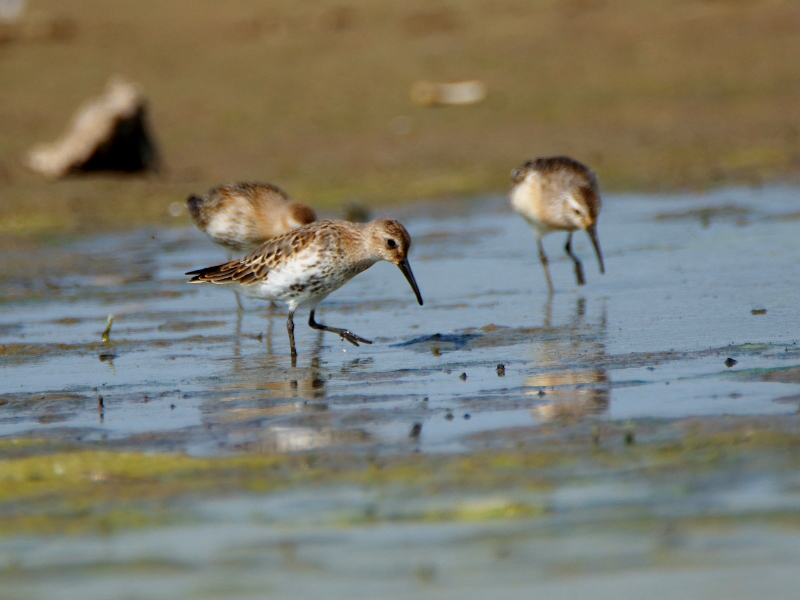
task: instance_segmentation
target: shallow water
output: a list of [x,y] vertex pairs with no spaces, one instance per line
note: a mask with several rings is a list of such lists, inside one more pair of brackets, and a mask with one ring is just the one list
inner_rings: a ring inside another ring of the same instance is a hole
[[[197,456],[317,452],[364,456],[457,455],[566,441],[574,435],[615,436],[629,423],[640,440],[679,437],[670,422],[718,423],[735,417],[792,421],[800,405],[800,203],[797,189],[775,187],[653,197],[607,195],[598,227],[608,273],[600,275],[587,237],[578,234],[574,246],[584,263],[588,284],[578,289],[559,234],[545,238],[557,293],[549,298],[531,230],[499,198],[470,203],[421,204],[395,211],[415,240],[410,260],[426,304],[420,308],[397,268],[379,263],[322,303],[316,318],[376,341],[358,348],[305,326],[305,314],[297,315],[298,366],[290,366],[284,313],[245,299],[246,311],[237,315],[234,295],[213,285],[187,285],[184,272],[225,258],[200,233],[189,229],[143,230],[51,245],[34,255],[8,250],[0,274],[0,438],[26,436],[91,447],[152,451],[179,450]],[[410,494],[343,484],[322,494],[303,486],[285,492],[182,501],[179,511],[191,524],[102,535],[0,538],[0,576],[19,597],[196,597],[201,589],[214,598],[321,594],[466,596],[494,590],[508,597],[525,596],[533,583],[555,597],[571,597],[591,587],[601,597],[637,588],[643,597],[686,597],[687,590],[712,597],[777,597],[800,584],[790,565],[800,557],[798,469],[754,464],[743,470],[723,468],[713,477],[685,474],[666,481],[651,473],[636,478],[591,467],[554,475],[548,490],[483,490],[472,497],[463,490]],[[527,517],[512,520],[426,524],[425,514],[473,502],[481,515],[523,504]],[[706,514],[730,520],[717,527],[682,523]],[[108,314],[115,315],[108,344],[100,341]],[[769,519],[789,515],[790,529]],[[361,525],[364,513],[381,525]],[[529,519],[532,506],[548,515]],[[771,580],[767,592],[755,582]]]
[[[320,321],[350,328],[376,342],[356,348],[334,336],[310,330],[298,314],[299,368],[290,368],[284,313],[245,299],[247,310],[238,316],[232,293],[219,287],[187,285],[183,271],[220,261],[220,253],[194,230],[150,230],[97,238],[47,250],[68,266],[42,283],[25,274],[10,274],[0,311],[0,343],[4,348],[0,436],[30,432],[124,440],[145,433],[181,438],[172,446],[205,455],[255,443],[291,450],[328,445],[412,446],[423,451],[467,451],[475,433],[588,414],[610,419],[732,414],[795,413],[798,403],[774,401],[800,394],[800,376],[777,382],[738,374],[747,369],[780,369],[800,364],[797,288],[800,250],[796,189],[729,190],[703,195],[645,198],[615,195],[607,198],[599,227],[609,273],[600,276],[587,239],[577,235],[577,252],[583,257],[589,285],[575,287],[571,265],[561,254],[562,234],[546,238],[557,295],[548,298],[530,229],[499,199],[453,209],[404,209],[403,219],[415,239],[411,262],[426,302],[419,308],[403,278],[392,265],[378,264],[327,299],[319,310]],[[109,345],[99,343],[108,313],[115,315]],[[415,422],[423,426],[412,445],[407,435]],[[99,393],[105,399],[101,424],[96,399]],[[730,370],[723,363],[728,356],[740,361]]]

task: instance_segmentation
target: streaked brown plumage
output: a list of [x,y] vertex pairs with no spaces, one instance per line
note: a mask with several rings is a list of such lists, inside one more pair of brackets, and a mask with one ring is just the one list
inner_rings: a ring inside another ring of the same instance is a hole
[[604,274],[604,264],[596,229],[597,220],[602,205],[596,176],[590,168],[576,160],[565,156],[537,158],[512,171],[513,186],[510,193],[512,207],[529,223],[536,233],[540,258],[551,295],[553,291],[548,262],[541,239],[545,235],[553,231],[567,231],[568,235],[565,250],[574,263],[577,284],[582,285],[586,282],[581,262],[571,250],[572,233],[577,230],[586,230],[594,246],[599,262],[600,272]]
[[211,240],[227,249],[230,253],[242,253],[252,251],[265,241],[271,239],[291,230],[317,220],[313,210],[305,204],[290,201],[286,193],[276,186],[266,183],[249,183],[245,182],[222,185],[212,189],[203,197],[191,195],[186,202],[191,216],[196,226],[207,234]]
[[310,306],[309,327],[334,332],[355,345],[371,342],[344,329],[330,327],[316,323],[314,319],[315,307],[326,297],[356,275],[382,259],[397,265],[406,277],[421,306],[422,298],[407,260],[411,239],[404,227],[397,221],[389,219],[376,219],[365,224],[336,220],[317,221],[294,230],[266,242],[247,256],[219,265],[190,272],[192,284],[206,282],[231,286],[245,295],[266,300],[286,302],[289,309],[287,325],[292,356],[296,356],[293,314],[301,306]]

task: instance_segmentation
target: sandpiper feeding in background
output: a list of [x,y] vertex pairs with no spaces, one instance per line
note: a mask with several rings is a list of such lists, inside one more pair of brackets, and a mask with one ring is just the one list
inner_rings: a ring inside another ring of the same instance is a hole
[[316,220],[316,215],[311,208],[301,203],[291,201],[282,189],[267,183],[234,183],[215,187],[202,197],[191,195],[186,202],[191,216],[197,228],[206,233],[212,241],[234,253],[251,252],[265,241]]
[[553,231],[568,231],[565,251],[573,261],[578,285],[584,285],[585,279],[581,262],[571,250],[572,233],[577,230],[586,230],[593,244],[599,261],[600,272],[604,274],[604,264],[596,229],[596,223],[601,207],[601,200],[596,176],[592,170],[580,162],[565,156],[539,158],[528,162],[512,172],[513,185],[510,195],[512,207],[529,223],[536,233],[539,254],[551,295],[553,288],[547,258],[542,243],[542,237]]
[[245,295],[266,300],[286,302],[289,310],[287,325],[292,357],[296,357],[293,316],[297,308],[310,307],[309,327],[336,333],[342,338],[357,346],[359,342],[373,343],[347,330],[319,324],[315,320],[315,307],[326,297],[356,275],[383,259],[397,265],[408,280],[421,306],[423,301],[407,259],[411,239],[405,228],[398,221],[382,218],[363,224],[337,220],[326,220],[314,222],[267,241],[249,255],[223,264],[189,272],[193,283],[207,282],[232,286]]
[[[251,252],[267,240],[317,220],[314,211],[307,205],[289,200],[285,192],[276,186],[266,183],[245,183],[224,184],[212,189],[203,197],[192,195],[187,198],[186,204],[193,220],[198,229],[205,232],[212,241],[226,249],[230,260],[237,254]],[[236,297],[238,308],[243,308],[237,292]]]

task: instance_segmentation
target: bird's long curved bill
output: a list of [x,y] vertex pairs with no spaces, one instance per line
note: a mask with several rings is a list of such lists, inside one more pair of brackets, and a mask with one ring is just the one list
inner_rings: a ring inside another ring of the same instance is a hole
[[403,258],[398,264],[398,266],[408,281],[417,298],[419,305],[423,305],[423,300],[407,259]]
[[597,255],[599,264],[600,271],[603,275],[605,273],[604,264],[603,258],[600,246],[595,223],[590,226],[586,230],[592,242]]

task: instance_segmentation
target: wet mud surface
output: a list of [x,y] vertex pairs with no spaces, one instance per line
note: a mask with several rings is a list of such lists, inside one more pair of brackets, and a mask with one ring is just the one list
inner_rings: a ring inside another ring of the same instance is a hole
[[[410,260],[426,304],[420,308],[398,269],[379,263],[320,304],[317,321],[350,329],[376,343],[356,348],[332,334],[314,331],[297,315],[298,366],[290,364],[284,312],[247,299],[240,314],[232,293],[216,286],[189,286],[183,272],[222,261],[225,256],[194,229],[150,229],[43,245],[3,247],[0,274],[0,476],[5,482],[0,501],[0,597],[118,598],[207,597],[388,596],[460,597],[497,592],[506,597],[528,597],[532,586],[557,598],[587,592],[606,598],[632,588],[642,597],[782,597],[800,584],[793,565],[800,557],[800,307],[800,191],[788,188],[722,190],[689,196],[607,196],[598,227],[608,273],[600,276],[588,238],[579,234],[572,245],[583,261],[588,285],[578,288],[560,234],[545,238],[557,293],[549,298],[531,229],[500,200],[411,206],[395,211],[415,241]],[[106,343],[100,340],[110,314],[114,320]]]

